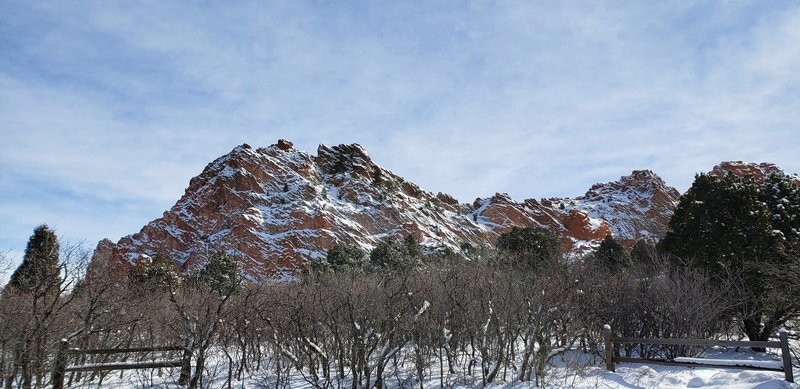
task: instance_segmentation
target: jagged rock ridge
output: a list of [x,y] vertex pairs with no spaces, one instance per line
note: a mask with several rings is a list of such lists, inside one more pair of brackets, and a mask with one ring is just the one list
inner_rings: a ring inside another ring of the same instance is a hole
[[463,205],[445,193],[433,194],[374,163],[360,145],[319,146],[316,157],[295,149],[290,141],[280,140],[272,146],[256,149],[244,144],[209,164],[199,176],[193,178],[181,199],[160,218],[149,223],[139,232],[122,238],[116,244],[106,240],[99,243],[92,262],[94,268],[110,266],[124,273],[130,265],[164,250],[185,269],[204,262],[212,250],[223,249],[238,255],[246,275],[253,279],[291,275],[312,259],[322,257],[337,241],[350,240],[369,250],[383,239],[412,235],[424,246],[431,250],[447,247],[458,253],[466,242],[474,246],[494,243],[498,236],[514,227],[541,226],[549,228],[561,236],[563,247],[568,253],[579,254],[592,249],[609,233],[631,246],[638,238],[654,242],[664,231],[680,194],[651,171],[635,171],[615,182],[594,185],[585,195],[572,199],[532,199],[516,202],[504,193]]
[[[785,174],[776,164],[766,162],[758,163],[746,163],[742,161],[726,161],[715,166],[709,173],[714,176],[722,178],[728,174],[732,174],[738,177],[743,177],[748,176],[753,178],[758,181],[765,181],[770,175],[777,174]],[[788,175],[797,182],[800,183],[800,178],[796,175]]]

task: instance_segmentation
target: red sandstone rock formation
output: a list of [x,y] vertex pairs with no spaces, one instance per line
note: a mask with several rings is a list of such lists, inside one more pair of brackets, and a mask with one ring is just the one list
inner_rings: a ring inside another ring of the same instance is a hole
[[[739,177],[750,177],[758,181],[763,181],[773,174],[782,174],[784,173],[779,167],[774,164],[765,162],[759,163],[747,163],[740,161],[727,161],[715,166],[708,174],[721,178],[729,174]],[[800,185],[800,177],[793,175],[798,184]]]
[[480,215],[486,218],[495,231],[501,233],[509,231],[513,226],[530,225],[546,226],[561,236],[564,252],[580,254],[593,250],[606,235],[611,234],[629,248],[639,239],[654,243],[665,233],[667,225],[679,197],[677,190],[665,184],[657,175],[649,171],[634,171],[631,175],[621,177],[619,181],[595,185],[583,196],[572,199],[545,199],[539,200],[529,199],[519,205],[505,195],[496,195],[488,200],[476,200],[475,207],[481,206]]
[[290,141],[280,140],[273,146],[255,149],[245,144],[209,164],[200,175],[192,179],[180,200],[160,218],[148,223],[140,232],[124,237],[115,244],[106,240],[100,242],[93,258],[92,269],[111,269],[123,275],[131,264],[164,251],[185,269],[202,264],[214,250],[227,250],[238,257],[246,275],[253,279],[290,276],[312,259],[322,257],[336,242],[346,240],[370,249],[383,239],[393,239],[411,235],[429,249],[448,247],[458,253],[463,243],[474,245],[493,244],[499,235],[515,227],[538,226],[549,228],[560,236],[565,251],[572,254],[587,253],[610,233],[628,245],[639,239],[654,241],[663,234],[679,194],[650,171],[635,171],[615,182],[595,185],[583,196],[573,199],[525,200],[519,204],[503,193],[470,204],[460,204],[448,194],[433,194],[374,163],[360,145],[319,146],[316,157],[295,149]]

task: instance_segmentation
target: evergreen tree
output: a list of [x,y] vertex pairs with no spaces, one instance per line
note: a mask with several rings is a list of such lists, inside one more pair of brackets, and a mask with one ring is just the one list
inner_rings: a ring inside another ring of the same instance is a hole
[[800,242],[800,189],[796,181],[784,174],[773,174],[767,179],[760,192],[761,201],[766,204],[770,215],[773,231],[779,231],[779,239],[787,245],[793,245]]
[[609,234],[604,239],[594,254],[595,259],[601,264],[612,272],[619,272],[630,267],[632,263],[630,254],[627,251],[620,243]]
[[655,261],[656,257],[656,247],[642,239],[637,240],[632,249],[630,255],[632,262],[638,264],[651,264]]
[[33,235],[29,239],[21,265],[17,268],[10,278],[9,285],[21,292],[34,292],[39,295],[47,293],[57,288],[60,283],[59,254],[59,242],[54,232],[47,225],[43,224],[34,229]]
[[382,171],[379,167],[375,166],[373,169],[372,174],[372,182],[374,186],[379,187],[383,186],[384,182]]
[[399,243],[392,239],[388,239],[381,242],[370,252],[370,262],[374,267],[383,268],[388,268],[394,270],[406,270],[418,268],[422,265],[423,259],[423,255],[421,249],[413,236],[410,235],[405,237],[403,241]]
[[383,268],[398,268],[402,267],[403,261],[403,254],[396,242],[392,239],[387,239],[380,242],[370,253],[370,262],[374,267]]
[[561,245],[559,238],[548,229],[539,227],[531,227],[521,228],[514,227],[510,232],[500,235],[497,241],[497,247],[500,252],[501,256],[500,260],[514,266],[530,269],[538,269],[549,264],[559,264],[562,258]]
[[238,264],[235,258],[227,252],[221,250],[214,253],[200,272],[198,277],[200,281],[208,286],[211,290],[220,294],[228,294],[235,290],[238,284],[239,278],[239,269]]
[[311,263],[313,268],[318,271],[324,271],[329,269],[335,272],[344,270],[351,271],[356,271],[364,268],[368,260],[366,252],[353,243],[336,243],[327,253],[325,260]]
[[160,252],[151,260],[142,260],[136,263],[131,271],[130,282],[135,285],[145,286],[149,287],[166,288],[171,285],[175,285],[181,283],[180,268],[165,252]]
[[795,239],[800,216],[793,216],[799,202],[796,188],[779,177],[771,177],[763,184],[749,178],[738,178],[730,174],[722,179],[702,174],[697,176],[691,188],[681,198],[669,225],[669,231],[658,246],[683,264],[708,271],[713,280],[732,285],[739,291],[738,304],[735,310],[745,332],[751,340],[765,340],[788,319],[791,312],[799,306],[797,300],[782,296],[768,271],[777,269],[779,273],[800,271],[788,261],[786,248],[792,245],[787,239]]
[[669,225],[668,232],[660,243],[661,248],[677,257],[689,262],[693,265],[708,270],[712,276],[721,277],[732,267],[737,270],[747,263],[767,260],[778,255],[778,242],[771,226],[769,208],[760,199],[761,185],[749,178],[739,179],[731,175],[721,179],[708,175],[702,174],[697,176],[690,190],[681,198]]
[[403,250],[406,256],[410,258],[414,258],[420,260],[424,255],[421,248],[419,244],[413,236],[409,234],[404,238],[403,243]]

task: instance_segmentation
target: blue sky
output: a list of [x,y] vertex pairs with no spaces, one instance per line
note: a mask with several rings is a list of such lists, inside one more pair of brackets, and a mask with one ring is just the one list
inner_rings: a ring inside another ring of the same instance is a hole
[[580,195],[593,183],[614,180],[635,169],[652,169],[679,190],[686,190],[696,172],[707,171],[722,160],[770,161],[795,174],[800,170],[800,3],[791,1],[683,2],[342,1],[230,2],[37,2],[0,0],[0,221],[0,248],[18,261],[34,226],[46,222],[67,240],[94,244],[101,238],[119,239],[159,216],[179,198],[188,183],[210,161],[241,143],[267,147],[279,138],[291,139],[297,148],[314,153],[318,144],[361,143],[377,162],[429,190],[448,192],[463,202],[505,191],[517,199]]

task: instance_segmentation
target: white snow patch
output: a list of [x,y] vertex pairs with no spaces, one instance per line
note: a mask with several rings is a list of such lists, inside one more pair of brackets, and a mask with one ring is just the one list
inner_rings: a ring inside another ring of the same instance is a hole
[[260,225],[264,224],[264,214],[260,209],[255,207],[251,207],[244,212],[243,216],[246,220],[251,221]]
[[717,359],[700,358],[679,357],[674,360],[678,362],[702,364],[716,365],[733,366],[744,367],[748,366],[750,367],[767,368],[782,369],[782,361],[752,360]]

